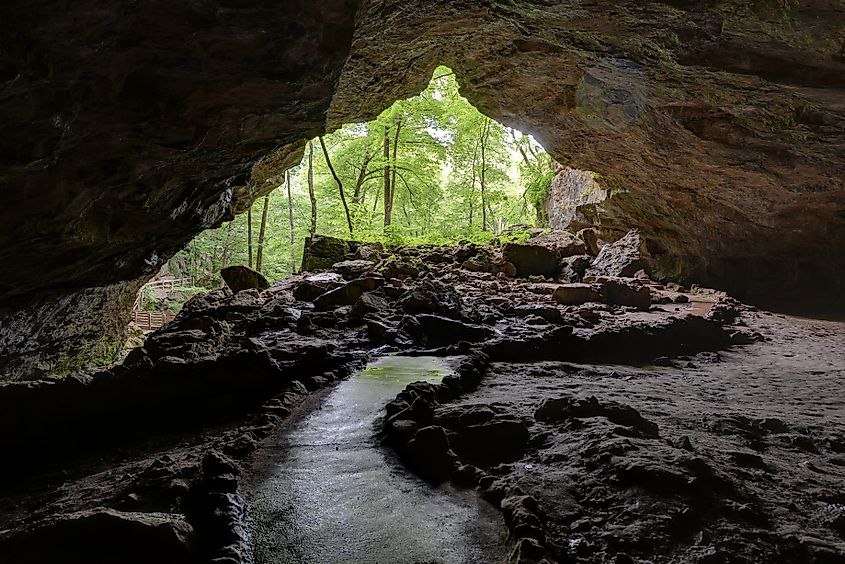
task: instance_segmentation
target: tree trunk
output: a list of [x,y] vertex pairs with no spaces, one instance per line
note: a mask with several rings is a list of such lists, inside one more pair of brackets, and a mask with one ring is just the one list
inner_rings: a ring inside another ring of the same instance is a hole
[[230,221],[227,226],[226,231],[226,236],[222,253],[221,262],[221,268],[225,268],[229,266],[229,258],[231,251],[231,238],[233,229],[232,227],[234,222]]
[[265,238],[266,226],[270,198],[269,194],[264,197],[264,201],[261,221],[257,245],[256,266],[256,270],[260,272],[262,266],[263,250]]
[[391,223],[391,209],[390,205],[391,199],[391,180],[390,173],[391,171],[389,162],[390,156],[390,128],[386,126],[384,131],[383,150],[383,156],[385,161],[383,174],[384,210],[384,220],[383,224],[386,229]]
[[352,203],[356,205],[361,204],[361,190],[365,181],[368,166],[373,157],[370,153],[371,147],[368,146],[365,151],[363,162],[354,188]]
[[248,235],[248,264],[249,268],[253,268],[253,257],[252,234],[252,205],[251,203],[248,209],[247,218],[248,227],[247,225]]
[[517,148],[526,164],[531,165],[531,162],[526,153],[524,148],[521,143],[521,140],[517,138],[515,130],[511,129],[510,131],[514,144]]
[[486,171],[486,150],[487,138],[489,131],[489,120],[485,119],[483,127],[480,146],[481,158],[480,183],[482,216],[482,230],[487,231],[487,218],[486,195],[485,173]]
[[295,242],[294,223],[292,203],[292,195],[290,177],[290,171],[286,171],[285,176],[285,180],[287,188],[288,204],[289,233],[290,251],[290,264],[291,274],[296,273],[295,248]]
[[350,235],[351,237],[353,234],[353,225],[349,209],[346,200],[342,183],[335,170],[331,162],[323,137],[319,136],[318,138],[329,170],[338,186],[341,201],[344,208]]
[[389,206],[392,216],[392,210],[394,206],[396,190],[397,160],[397,153],[400,133],[402,125],[402,119],[400,118],[395,120],[396,126],[392,151],[391,171],[390,192],[390,199]]
[[477,176],[476,171],[478,152],[478,140],[476,140],[473,155],[471,169],[472,173],[471,182],[471,189],[469,201],[470,208],[469,211],[469,229],[472,230],[473,224],[474,195]]
[[312,240],[316,232],[317,220],[317,202],[314,190],[313,171],[313,142],[309,141],[308,145],[309,149],[308,161],[307,180],[309,194],[311,205],[311,221],[309,233]]

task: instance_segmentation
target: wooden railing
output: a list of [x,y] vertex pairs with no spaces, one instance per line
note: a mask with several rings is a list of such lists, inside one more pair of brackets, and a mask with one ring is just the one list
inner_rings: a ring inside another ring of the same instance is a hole
[[134,321],[145,333],[153,331],[161,327],[175,318],[176,314],[173,312],[158,312],[136,311],[134,313]]
[[192,287],[194,282],[192,278],[181,278],[179,279],[166,279],[151,281],[144,285],[139,291],[133,306],[133,312],[140,312],[142,309],[142,301],[146,291],[151,290],[171,290],[182,287]]

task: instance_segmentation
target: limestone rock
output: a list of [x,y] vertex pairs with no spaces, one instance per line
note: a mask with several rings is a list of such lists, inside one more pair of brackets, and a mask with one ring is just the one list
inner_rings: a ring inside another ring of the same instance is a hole
[[592,262],[592,258],[588,255],[576,255],[561,259],[559,270],[559,277],[561,281],[574,283],[581,282]]
[[375,263],[369,260],[346,260],[332,265],[331,270],[342,275],[345,279],[350,280],[356,278],[365,272],[373,270]]
[[363,318],[366,314],[382,312],[387,310],[389,306],[387,300],[382,296],[380,296],[373,292],[365,292],[355,302],[350,313],[353,318]]
[[317,272],[331,269],[332,265],[344,261],[346,254],[350,252],[350,246],[348,241],[333,237],[316,234],[312,237],[306,238],[304,248],[302,263],[302,270],[306,272]]
[[252,289],[265,290],[271,286],[264,275],[250,268],[240,265],[236,265],[222,269],[220,273],[224,281],[234,294],[244,290]]
[[645,310],[651,306],[651,292],[650,288],[632,280],[626,279],[603,279],[601,286],[601,294],[603,301],[611,305],[618,305],[634,307]]
[[353,305],[365,292],[371,291],[382,285],[385,281],[381,278],[367,277],[356,279],[347,283],[342,286],[329,291],[321,295],[314,300],[314,304],[318,309],[322,309],[335,306]]
[[409,333],[418,336],[423,340],[434,346],[449,345],[462,341],[475,342],[481,342],[494,336],[493,330],[485,326],[466,323],[458,320],[442,316],[429,314],[418,314],[412,318],[414,323],[406,326]]
[[542,245],[510,243],[503,246],[503,254],[504,260],[514,265],[517,276],[524,277],[535,275],[554,277],[558,274],[558,256],[554,249]]
[[578,240],[571,233],[564,231],[556,231],[535,237],[524,243],[509,243],[503,246],[502,253],[503,260],[513,264],[519,277],[526,277],[538,275],[553,278],[558,276],[560,259],[571,256],[584,254],[585,246],[583,242]]
[[553,299],[558,303],[564,305],[581,305],[588,302],[596,302],[600,301],[600,295],[599,288],[595,285],[580,283],[573,283],[571,284],[564,284],[559,286],[554,290]]
[[648,254],[645,248],[644,242],[638,230],[633,229],[620,239],[612,244],[603,246],[591,266],[586,272],[586,276],[633,277],[637,271],[648,268],[647,258]]
[[584,228],[577,232],[576,237],[584,242],[589,255],[594,257],[598,255],[603,245],[599,243],[599,237],[596,228]]
[[185,564],[194,560],[189,546],[193,538],[193,529],[187,522],[163,515],[125,512],[104,508],[96,508],[64,516],[53,523],[39,528],[16,545],[12,542],[10,562],[30,563],[45,562],[124,562],[128,564],[143,564],[151,562],[159,562],[163,564]]

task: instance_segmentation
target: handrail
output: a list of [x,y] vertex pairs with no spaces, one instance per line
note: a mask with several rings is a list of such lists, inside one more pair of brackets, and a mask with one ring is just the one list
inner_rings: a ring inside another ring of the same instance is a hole
[[193,287],[194,281],[192,277],[183,277],[185,278],[156,280],[146,283],[140,288],[132,309],[137,312],[141,310],[141,301],[145,290],[164,289],[169,289],[171,290],[178,287]]

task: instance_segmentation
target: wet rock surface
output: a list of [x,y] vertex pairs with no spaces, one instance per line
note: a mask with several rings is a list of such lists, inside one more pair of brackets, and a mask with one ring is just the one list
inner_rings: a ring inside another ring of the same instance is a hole
[[[0,368],[9,378],[50,370],[80,356],[80,342],[92,342],[110,360],[133,300],[127,300],[104,321],[91,314],[116,295],[128,297],[196,234],[227,220],[278,184],[277,178],[300,159],[305,140],[348,123],[372,119],[393,102],[420,92],[439,63],[453,67],[465,96],[486,115],[534,135],[565,168],[549,203],[551,227],[565,228],[572,219],[600,228],[609,243],[637,225],[663,274],[725,288],[756,300],[803,297],[843,307],[843,122],[843,8],[838,1],[615,2],[612,6],[581,1],[471,2],[461,1],[291,0],[283,4],[143,3],[102,5],[92,0],[64,4],[8,0],[0,6],[1,153],[0,258],[8,267],[0,283],[0,358],[15,357]],[[339,260],[331,250],[318,258],[328,267]],[[28,354],[17,358],[21,334]]]
[[[749,328],[769,335],[769,339],[740,349],[663,359],[644,367],[546,362],[528,364],[495,362],[483,353],[475,353],[444,386],[428,391],[411,385],[388,408],[385,430],[388,440],[421,477],[472,486],[503,511],[514,542],[512,558],[518,562],[775,562],[793,563],[845,561],[845,539],[841,529],[842,441],[845,431],[845,371],[840,352],[845,342],[841,323],[804,320],[758,313],[742,315]],[[432,452],[449,452],[449,466],[436,473],[409,453],[414,427],[441,428],[444,438]],[[505,433],[479,457],[473,449],[480,428],[503,424],[520,431]]]
[[[252,453],[312,394],[355,372],[370,354],[468,355],[458,371],[440,384],[414,383],[386,408],[386,438],[406,463],[428,481],[474,486],[502,510],[512,532],[514,553],[523,559],[569,559],[573,530],[585,537],[582,557],[591,562],[619,546],[634,557],[655,558],[672,553],[667,536],[636,545],[638,519],[663,535],[648,519],[684,509],[648,495],[656,489],[691,506],[702,523],[733,508],[760,528],[767,526],[746,481],[697,452],[711,434],[678,430],[673,412],[719,414],[703,404],[683,405],[666,390],[683,389],[685,369],[713,379],[730,353],[742,367],[743,352],[719,352],[737,343],[763,348],[770,333],[781,334],[790,323],[753,311],[720,292],[664,286],[644,278],[595,278],[590,301],[567,305],[555,298],[569,282],[562,269],[551,276],[510,277],[503,269],[501,245],[385,249],[348,243],[337,272],[300,273],[262,290],[220,291],[193,298],[174,321],[152,335],[120,365],[74,376],[0,385],[0,428],[16,430],[0,437],[0,447],[11,464],[2,465],[3,489],[0,500],[0,557],[13,554],[55,523],[91,511],[118,511],[120,519],[141,523],[117,528],[125,542],[109,556],[120,560],[133,544],[135,531],[157,515],[186,535],[176,535],[188,559],[239,562],[248,551],[241,483]],[[782,467],[764,451],[770,434],[808,458],[801,472],[820,468],[822,489],[839,484],[832,468],[842,447],[835,420],[823,434],[818,425],[774,414],[707,419],[706,424],[725,430],[719,438],[743,432],[751,442],[713,447],[750,477]],[[550,492],[567,491],[563,477],[585,472],[596,491],[578,498],[579,517],[568,521],[549,510],[549,500],[533,481],[513,482],[528,465],[545,465],[549,481],[539,483]],[[633,512],[618,542],[585,534],[605,522],[574,525],[592,499],[609,516],[640,500],[655,512]],[[791,534],[800,539],[785,555],[821,553],[830,536],[811,534],[809,518]],[[786,544],[749,540],[750,529],[739,527],[736,536],[750,554],[779,554]],[[834,534],[841,526],[836,494],[818,497],[832,507],[814,515]],[[614,285],[649,294],[650,305],[615,299]],[[702,509],[692,501],[702,487],[721,496]],[[715,401],[731,390],[715,379],[709,391]],[[81,544],[62,553],[69,559],[88,556]],[[839,377],[834,366],[824,366],[816,380]],[[597,383],[619,385],[625,394],[590,388]],[[708,540],[703,550],[725,551],[730,545]],[[815,406],[818,395],[805,396],[796,405]],[[586,364],[595,362],[624,364],[611,370]],[[647,383],[642,402],[632,381]],[[782,498],[799,482],[784,481]],[[795,348],[811,334],[795,334]],[[636,497],[626,484],[640,484]],[[842,405],[833,392],[830,406]],[[483,256],[468,270],[466,262]]]

